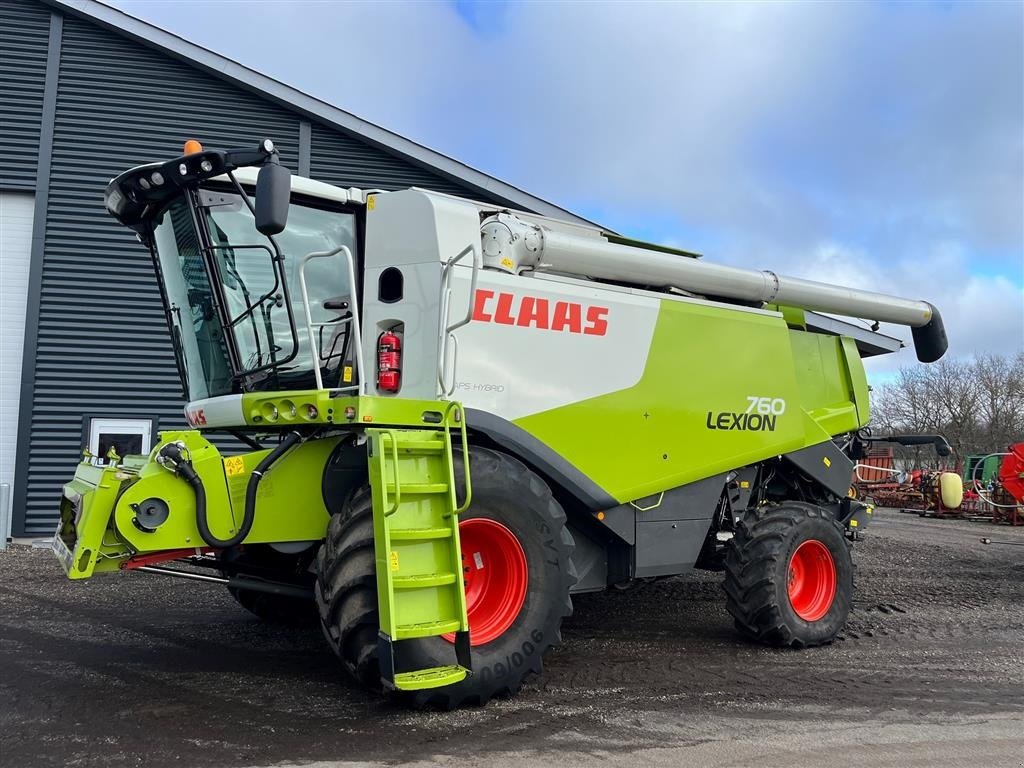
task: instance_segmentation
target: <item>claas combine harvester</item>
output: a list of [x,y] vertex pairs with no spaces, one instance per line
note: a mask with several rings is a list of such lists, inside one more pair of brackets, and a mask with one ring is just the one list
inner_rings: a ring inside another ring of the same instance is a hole
[[318,612],[324,635],[348,672],[368,687],[396,692],[421,705],[453,707],[516,691],[559,637],[574,594],[702,569],[724,570],[725,604],[740,634],[771,645],[801,647],[828,643],[842,630],[852,602],[851,532],[866,524],[872,508],[848,497],[855,461],[867,445],[868,388],[861,358],[898,350],[900,341],[820,312],[911,326],[919,361],[937,361],[948,346],[939,313],[929,303],[704,262],[691,253],[632,241],[599,229],[419,189],[369,193],[290,176],[269,140],[255,149],[209,151],[190,141],[184,156],[127,170],[107,186],[105,207],[150,250],[185,394],[188,431],[163,431],[153,452],[101,467],[84,460],[64,490],[54,550],[72,580],[117,570],[165,572],[224,584],[242,606],[266,619],[300,619]]

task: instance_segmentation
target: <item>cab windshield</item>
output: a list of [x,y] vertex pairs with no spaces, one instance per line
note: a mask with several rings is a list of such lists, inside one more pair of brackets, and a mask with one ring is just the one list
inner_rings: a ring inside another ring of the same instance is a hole
[[[292,203],[285,231],[274,237],[284,258],[281,267],[276,269],[270,241],[256,230],[253,216],[238,194],[211,188],[176,198],[155,221],[154,242],[176,353],[190,401],[243,391],[315,388],[314,365],[319,365],[325,387],[339,387],[351,353],[350,324],[337,322],[348,316],[351,301],[347,260],[343,252],[309,261],[304,272],[315,339],[307,330],[299,280],[299,265],[308,253],[334,250],[343,245],[357,254],[356,222],[354,213]],[[286,306],[286,295],[290,298],[291,318]]]

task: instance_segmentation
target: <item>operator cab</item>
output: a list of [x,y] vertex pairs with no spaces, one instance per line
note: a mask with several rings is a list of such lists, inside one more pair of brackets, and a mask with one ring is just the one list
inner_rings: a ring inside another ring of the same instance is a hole
[[[106,191],[106,208],[150,246],[186,397],[189,402],[243,392],[315,389],[356,389],[357,329],[353,329],[352,284],[361,270],[365,199],[361,190],[339,188],[299,177],[289,179],[268,140],[256,152],[203,151],[197,142],[188,142],[185,155],[170,162],[137,167],[112,180]],[[279,175],[272,186],[260,184],[255,164],[262,164],[261,175],[271,166]],[[290,199],[269,200],[272,190],[291,191]],[[279,220],[266,225],[268,215]]]

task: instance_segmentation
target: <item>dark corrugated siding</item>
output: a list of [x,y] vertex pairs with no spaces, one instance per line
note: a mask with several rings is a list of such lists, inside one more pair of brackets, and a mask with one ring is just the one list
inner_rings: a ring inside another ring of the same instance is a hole
[[60,492],[80,454],[83,416],[158,417],[161,428],[183,427],[180,385],[149,256],[128,230],[120,226],[103,210],[102,193],[109,179],[131,166],[179,154],[184,140],[193,137],[212,147],[255,145],[263,136],[272,136],[285,162],[295,167],[298,153],[298,118],[285,110],[168,57],[75,18],[67,17],[64,24],[41,296],[25,527],[30,534],[51,530]]
[[393,190],[416,186],[456,195],[468,195],[465,188],[429,170],[416,165],[314,122],[311,134],[311,177],[329,183],[344,187],[374,188]]
[[38,3],[21,0],[0,0],[0,146],[3,152],[3,159],[0,163],[0,189],[35,190],[35,185],[50,19],[50,10]]

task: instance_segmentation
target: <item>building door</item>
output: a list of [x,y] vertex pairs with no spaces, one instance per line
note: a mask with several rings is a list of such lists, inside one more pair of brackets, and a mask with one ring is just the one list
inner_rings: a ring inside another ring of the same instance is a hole
[[22,364],[34,204],[34,195],[30,193],[0,191],[0,485],[7,485],[7,489],[0,489],[0,502],[6,508],[0,508],[0,536],[6,538],[10,530],[11,510],[9,506],[13,493],[21,385]]

